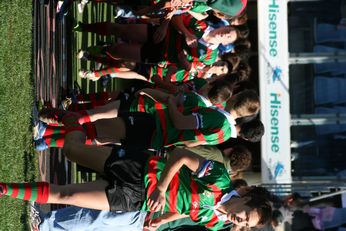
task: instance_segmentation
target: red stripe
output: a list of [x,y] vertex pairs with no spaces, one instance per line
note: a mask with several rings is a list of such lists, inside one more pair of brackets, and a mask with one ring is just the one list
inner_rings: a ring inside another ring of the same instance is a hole
[[147,195],[148,199],[149,197],[155,189],[158,181],[156,174],[157,174],[157,161],[161,158],[157,156],[154,157],[151,157],[148,163],[148,179],[149,181],[147,189]]
[[174,176],[170,183],[169,190],[169,211],[172,212],[178,212],[177,209],[177,202],[178,196],[177,198],[179,187],[179,183],[180,185],[179,178],[179,172],[177,172]]
[[157,73],[161,78],[162,80],[163,74],[163,68],[158,66],[157,69]]
[[247,0],[241,0],[243,4],[241,9],[240,10],[237,15],[239,15],[243,12],[247,5]]
[[171,77],[170,82],[176,82],[177,80],[177,75],[176,77],[177,73],[176,71]]
[[217,141],[218,139],[218,143],[220,143],[224,142],[224,133],[223,129],[217,128],[213,128],[215,129],[211,129],[212,132],[217,134],[218,136]]
[[120,69],[115,67],[112,67],[110,68],[111,72],[109,73],[115,73],[120,72]]
[[208,48],[207,47],[206,56],[204,60],[205,61],[207,61],[211,59],[211,54],[213,50],[212,50]]
[[101,75],[104,76],[108,74],[107,69],[105,70],[101,70],[99,71],[103,74]]
[[188,80],[190,80],[190,75],[191,77],[190,72],[186,71],[185,71],[183,76],[183,80],[182,81],[184,82]]
[[24,195],[23,200],[30,200],[32,192],[32,189],[30,184],[24,184]]
[[96,132],[96,128],[94,124],[95,123],[90,122],[89,123],[85,123],[84,125],[86,129],[86,133],[88,138],[91,139],[95,139],[97,136]]
[[145,112],[145,111],[144,102],[145,104],[144,100],[144,96],[139,96],[138,101],[138,111],[141,112]]
[[39,203],[47,203],[50,191],[50,184],[46,182],[39,182],[37,183],[38,185],[38,192],[36,202]]
[[190,183],[191,191],[191,200],[190,213],[190,217],[193,221],[197,221],[198,220],[198,216],[200,203],[200,198],[198,192],[198,186],[194,180],[192,178],[191,181],[191,185]]
[[11,195],[9,196],[16,198],[17,197],[19,192],[18,186],[19,185],[15,183],[11,183],[12,191]]
[[215,212],[212,217],[208,223],[204,225],[207,227],[211,227],[210,228],[215,226],[215,225],[218,221],[218,219],[216,215],[215,216]]
[[206,140],[203,134],[200,130],[195,129],[194,132],[196,137],[198,141],[206,141]]

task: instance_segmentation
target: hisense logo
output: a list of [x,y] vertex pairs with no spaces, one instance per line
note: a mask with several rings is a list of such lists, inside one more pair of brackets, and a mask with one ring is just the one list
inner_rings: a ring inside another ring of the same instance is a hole
[[269,19],[269,25],[268,23],[269,31],[269,52],[270,56],[275,57],[276,57],[278,52],[277,51],[278,42],[277,41],[277,13],[279,13],[279,6],[276,2],[276,0],[271,0],[271,4],[269,6],[269,15],[268,13]]
[[272,152],[277,153],[280,151],[279,140],[279,110],[281,109],[281,105],[280,94],[276,93],[271,93],[270,96],[270,131],[271,141],[270,139],[271,144],[271,148]]

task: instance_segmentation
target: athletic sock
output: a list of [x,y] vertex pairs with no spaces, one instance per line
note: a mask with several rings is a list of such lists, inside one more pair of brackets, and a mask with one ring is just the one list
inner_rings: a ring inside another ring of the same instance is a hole
[[[92,140],[96,139],[97,136],[95,124],[91,122],[87,122],[89,123],[85,123],[82,125],[84,129],[84,131],[86,131],[87,140],[88,139]],[[87,142],[86,144],[88,144]]]
[[[64,147],[65,135],[65,127],[61,127],[63,132],[59,134],[51,134],[53,135],[42,137],[45,139],[44,140],[49,147],[62,148]],[[96,132],[96,128],[94,124],[95,123],[86,123],[82,125],[83,128],[86,133],[87,138],[85,144],[91,145],[92,143],[93,145],[93,140],[96,139],[97,134]]]
[[20,199],[39,203],[44,204],[42,203],[47,203],[50,189],[50,184],[46,182],[33,182],[31,183],[0,183],[0,187],[2,188],[2,195],[6,195],[11,197]]
[[119,68],[114,67],[110,67],[108,68],[103,69],[96,71],[94,71],[95,77],[100,77],[104,76],[108,74],[114,74],[111,76],[115,76],[113,75],[119,72]]
[[65,133],[61,133],[63,134],[54,134],[49,136],[43,137],[44,140],[48,146],[48,147],[55,148],[62,148],[64,147]]
[[47,126],[45,133],[44,132],[43,138],[45,142],[48,146],[49,147],[62,148],[64,145],[64,139],[66,131],[64,126],[49,126],[51,125]]
[[43,135],[43,137],[46,137],[51,136],[55,134],[63,134],[65,133],[65,129],[64,126],[56,126],[48,125]]
[[81,111],[77,112],[81,115],[80,116],[78,119],[79,124],[83,124],[91,122],[90,121],[90,117],[87,111],[85,110],[83,111]]

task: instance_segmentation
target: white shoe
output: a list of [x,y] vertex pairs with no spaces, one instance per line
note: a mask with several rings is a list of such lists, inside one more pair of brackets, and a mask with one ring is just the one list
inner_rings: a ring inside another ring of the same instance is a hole
[[77,6],[78,11],[79,13],[83,13],[85,7],[88,2],[88,0],[82,0]]
[[88,60],[88,56],[90,55],[89,52],[83,50],[79,50],[77,54],[77,58],[82,60],[86,60],[84,61]]
[[82,78],[88,79],[92,81],[97,81],[99,78],[95,76],[95,73],[90,71],[80,70],[79,72],[79,76]]
[[80,2],[77,6],[78,11],[81,15],[82,14],[84,10],[85,4],[81,3]]
[[57,5],[56,6],[56,13],[59,13],[61,9],[62,4],[63,6],[64,1],[58,1]]

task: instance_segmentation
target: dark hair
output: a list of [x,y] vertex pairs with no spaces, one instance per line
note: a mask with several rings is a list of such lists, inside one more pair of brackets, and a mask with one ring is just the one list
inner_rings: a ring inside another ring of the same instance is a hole
[[248,38],[250,31],[248,26],[246,25],[240,25],[233,28],[235,28],[237,32],[237,40],[240,39],[244,39]]
[[233,88],[232,87],[233,94],[236,94],[244,90],[253,90],[257,92],[257,88],[256,84],[248,80],[241,80],[243,81],[238,81],[234,83]]
[[241,124],[240,127],[239,136],[242,138],[251,142],[259,142],[263,135],[264,135],[264,131],[265,131],[263,123],[258,119],[255,119],[246,123]]
[[208,97],[212,104],[220,104],[227,101],[232,95],[232,93],[231,88],[227,82],[221,79],[219,79],[210,83],[211,87],[209,91],[208,92]]
[[243,197],[250,197],[250,200],[244,204],[250,207],[257,210],[257,214],[258,213],[260,218],[258,223],[257,226],[262,226],[267,224],[271,222],[272,218],[272,208],[269,201],[270,194],[269,191],[262,187],[253,187],[252,190],[245,194]]
[[239,81],[244,81],[249,79],[250,77],[251,72],[252,70],[250,66],[247,62],[243,61],[240,61],[235,71],[237,73],[239,77]]
[[234,189],[237,189],[243,186],[248,186],[247,182],[243,179],[236,179],[232,181],[232,186],[233,184]]
[[228,108],[229,106],[234,110],[235,110],[240,117],[247,116],[255,114],[257,114],[260,108],[259,97],[257,93],[255,91],[251,90],[245,90],[233,96],[232,97],[228,103]]
[[[232,89],[233,96],[235,94],[234,91],[234,89],[237,90],[237,83],[240,82],[242,77],[237,73],[235,72],[231,73],[227,73],[227,74],[222,76],[222,79],[228,82]],[[237,91],[238,94],[241,91]]]
[[[245,24],[248,20],[248,18],[246,12],[247,11],[242,11],[239,15],[228,18],[230,19],[228,20],[231,25],[232,25],[233,21],[237,20],[238,18],[238,20],[242,18],[244,18],[244,20],[245,20],[243,24]],[[242,24],[238,24],[241,25],[242,25]]]
[[249,53],[250,51],[251,46],[251,42],[247,38],[245,39],[241,39],[237,40],[234,44],[234,49],[235,53],[239,54],[240,53],[245,52]]
[[273,224],[274,222],[276,226],[281,224],[282,223],[284,219],[283,215],[280,211],[275,209],[276,210],[273,210],[272,214],[272,218]]
[[241,145],[234,145],[236,146],[232,147],[231,152],[227,155],[226,153],[226,156],[228,156],[230,163],[230,164],[232,171],[240,171],[248,169],[250,167],[252,160],[252,155],[251,153],[245,146]]

